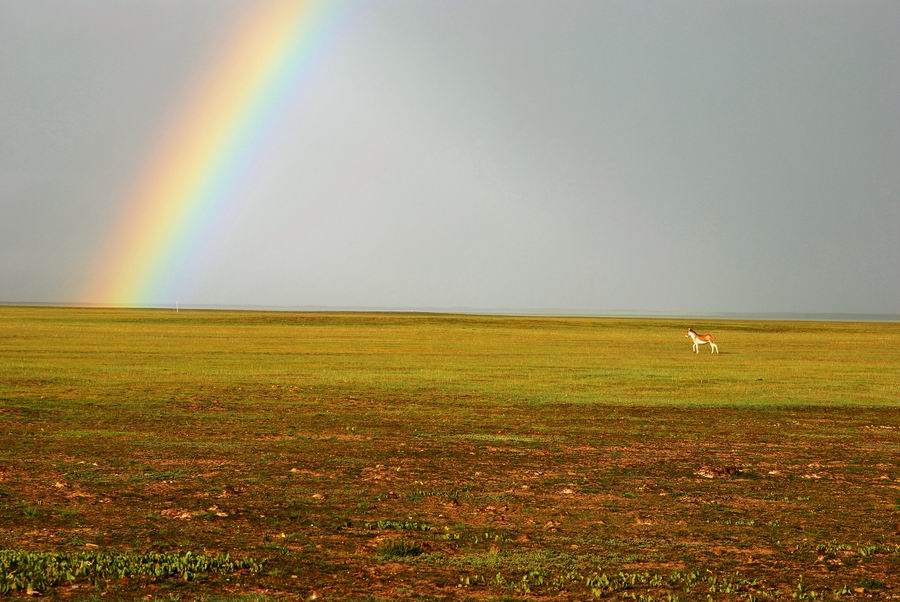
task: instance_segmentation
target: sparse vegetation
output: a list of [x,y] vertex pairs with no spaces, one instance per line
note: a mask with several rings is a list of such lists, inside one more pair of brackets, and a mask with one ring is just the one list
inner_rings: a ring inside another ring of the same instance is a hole
[[418,544],[412,542],[401,540],[387,540],[380,545],[378,549],[378,554],[382,559],[389,560],[420,556],[424,553],[424,549]]
[[430,531],[434,528],[427,524],[413,521],[380,520],[378,521],[366,522],[364,526],[368,529],[389,530],[422,531]]
[[155,580],[172,578],[189,581],[203,577],[210,573],[232,573],[237,571],[258,572],[262,567],[261,563],[249,558],[235,560],[226,555],[209,556],[190,552],[180,553],[150,553],[142,554],[107,552],[47,553],[18,550],[0,550],[0,594],[20,592],[31,593],[47,593],[48,588],[61,584],[68,584],[82,581],[96,585],[105,580],[143,577]]

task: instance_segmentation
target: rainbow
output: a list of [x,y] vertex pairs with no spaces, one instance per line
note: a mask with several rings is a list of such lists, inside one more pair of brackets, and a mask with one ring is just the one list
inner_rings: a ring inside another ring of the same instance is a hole
[[176,302],[171,296],[172,281],[178,277],[178,268],[210,231],[209,226],[231,198],[228,194],[247,165],[259,151],[261,138],[284,109],[299,77],[306,72],[346,4],[337,1],[253,0],[239,15],[215,64],[178,105],[155,150],[150,153],[124,202],[122,212],[102,250],[83,298],[89,302],[107,305],[141,305]]

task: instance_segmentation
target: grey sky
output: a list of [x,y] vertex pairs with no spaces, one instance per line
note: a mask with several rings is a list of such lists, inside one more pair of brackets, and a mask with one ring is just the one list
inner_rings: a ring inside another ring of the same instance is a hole
[[[265,141],[249,180],[171,277],[170,293],[185,304],[446,308],[595,311],[898,313],[900,297],[900,1],[665,2],[387,1],[359,2],[325,46]],[[239,2],[219,0],[91,1],[0,2],[0,301],[74,302],[165,120],[213,58]]]

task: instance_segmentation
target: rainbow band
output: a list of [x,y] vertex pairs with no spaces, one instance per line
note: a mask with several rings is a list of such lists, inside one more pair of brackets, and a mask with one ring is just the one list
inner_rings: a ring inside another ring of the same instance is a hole
[[263,134],[278,116],[298,77],[303,74],[338,12],[338,3],[289,0],[253,1],[239,18],[219,63],[181,105],[159,148],[152,154],[125,205],[125,211],[100,259],[101,268],[85,295],[88,300],[104,304],[143,305],[156,301],[174,302],[168,291],[178,266],[228,198],[228,191],[256,151]]

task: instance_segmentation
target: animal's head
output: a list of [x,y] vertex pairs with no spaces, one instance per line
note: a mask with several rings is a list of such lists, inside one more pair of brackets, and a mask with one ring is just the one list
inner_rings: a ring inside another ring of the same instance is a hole
[[689,328],[685,337],[690,339],[692,334],[696,334],[694,330],[691,328]]

